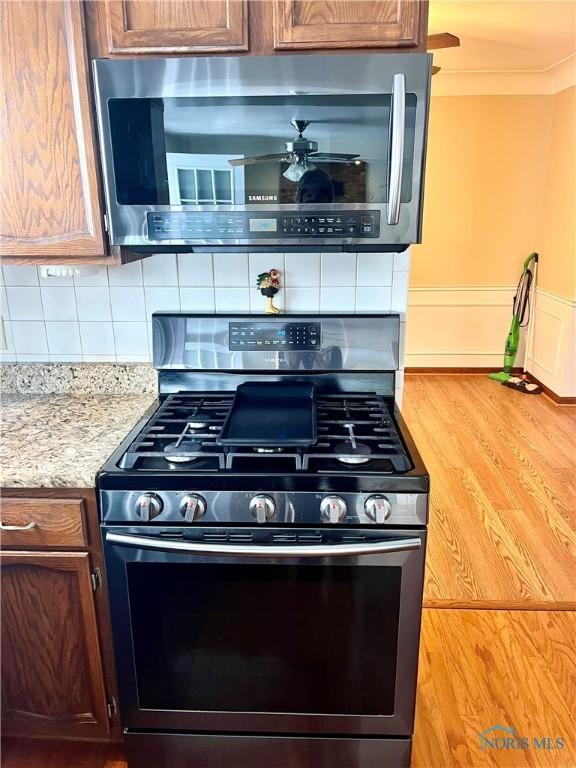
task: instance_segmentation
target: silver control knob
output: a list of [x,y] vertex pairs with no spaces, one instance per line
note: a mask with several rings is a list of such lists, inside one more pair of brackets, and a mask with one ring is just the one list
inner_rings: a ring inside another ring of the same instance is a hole
[[144,521],[150,521],[159,515],[163,508],[163,502],[160,496],[154,493],[144,493],[137,498],[135,513]]
[[250,502],[249,509],[253,516],[259,524],[264,524],[272,520],[276,514],[276,505],[273,498],[264,494],[260,494],[253,497]]
[[193,522],[203,517],[206,511],[206,502],[202,496],[195,494],[188,494],[183,497],[180,506],[180,513],[186,522]]
[[386,497],[381,495],[374,495],[365,500],[364,507],[366,514],[371,521],[377,524],[382,524],[386,522],[390,516],[392,511],[392,508],[390,503]]
[[332,524],[337,524],[341,522],[345,519],[347,512],[347,506],[345,500],[339,496],[327,496],[322,499],[320,506],[320,510],[323,520]]

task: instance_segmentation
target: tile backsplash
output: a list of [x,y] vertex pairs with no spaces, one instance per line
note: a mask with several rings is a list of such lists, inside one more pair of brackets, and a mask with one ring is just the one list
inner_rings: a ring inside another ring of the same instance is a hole
[[145,362],[150,360],[151,331],[150,316],[156,310],[259,312],[264,309],[264,299],[255,287],[257,274],[274,267],[281,271],[282,289],[274,302],[287,312],[397,312],[401,313],[403,339],[409,272],[409,253],[394,254],[314,253],[281,254],[161,254],[121,266],[80,268],[80,274],[70,277],[42,277],[38,268],[31,266],[3,266],[1,271],[0,312],[4,320],[8,348],[0,352],[0,361]]

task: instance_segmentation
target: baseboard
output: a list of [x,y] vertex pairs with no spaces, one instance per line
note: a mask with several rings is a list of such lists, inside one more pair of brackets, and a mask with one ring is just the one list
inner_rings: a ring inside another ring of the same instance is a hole
[[533,374],[528,372],[527,375],[530,381],[538,385],[542,388],[544,394],[557,405],[576,405],[576,396],[561,396],[557,394],[543,383],[536,378]]
[[[404,368],[406,374],[444,374],[448,375],[459,374],[487,374],[500,370],[496,367],[460,366],[459,367],[451,366],[422,367],[413,366]],[[513,368],[512,372],[517,375],[522,374],[522,368]]]

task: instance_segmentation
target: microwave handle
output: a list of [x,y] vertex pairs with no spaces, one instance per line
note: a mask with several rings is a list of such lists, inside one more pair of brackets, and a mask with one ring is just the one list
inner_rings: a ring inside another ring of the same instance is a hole
[[389,160],[389,193],[388,198],[387,221],[388,225],[397,225],[399,220],[404,150],[405,126],[405,75],[401,73],[394,74],[391,109],[389,143],[390,147]]
[[281,558],[302,557],[306,558],[371,555],[401,552],[420,549],[422,544],[420,538],[395,539],[376,542],[350,543],[330,545],[286,545],[226,544],[164,539],[135,535],[118,533],[107,531],[106,542],[117,545],[134,547],[144,549],[156,549],[201,555],[258,557],[269,558]]

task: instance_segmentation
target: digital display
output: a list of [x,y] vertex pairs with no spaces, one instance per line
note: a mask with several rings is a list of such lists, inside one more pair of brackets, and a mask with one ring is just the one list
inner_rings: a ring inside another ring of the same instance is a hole
[[275,323],[242,322],[244,323],[230,323],[229,330],[229,350],[259,350],[263,351],[278,350],[319,350],[321,346],[321,329],[319,323],[311,323],[293,322],[279,324]]
[[277,232],[277,220],[274,218],[249,218],[249,226],[250,232]]

